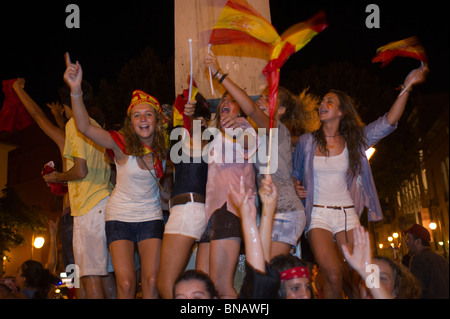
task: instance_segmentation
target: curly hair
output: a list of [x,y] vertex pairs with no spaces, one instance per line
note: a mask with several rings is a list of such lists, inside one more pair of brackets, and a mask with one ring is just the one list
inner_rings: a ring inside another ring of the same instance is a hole
[[[354,101],[344,92],[337,90],[330,90],[329,93],[333,93],[337,95],[339,102],[339,108],[342,113],[342,117],[339,126],[339,134],[344,137],[349,153],[349,164],[351,172],[356,176],[360,173],[361,164],[360,159],[365,156],[364,151],[367,147],[363,129],[364,125],[354,106]],[[319,150],[325,155],[329,156],[325,134],[321,125],[321,127],[312,133],[318,145]]]
[[293,94],[283,87],[279,87],[278,96],[278,106],[284,106],[286,110],[280,117],[281,122],[290,130],[291,135],[295,136],[299,136],[305,133],[312,132],[318,129],[321,125],[317,111],[319,103],[319,98],[309,93],[308,92],[308,88],[304,90],[298,95]]
[[[142,144],[142,142],[136,133],[132,125],[131,115],[129,115],[125,118],[123,127],[121,131],[123,132],[126,149],[129,154],[135,156],[144,156],[145,152],[145,148]],[[164,129],[161,124],[161,115],[157,112],[155,112],[157,120],[154,134],[153,145],[148,146],[152,147],[155,151],[156,156],[160,159],[165,159],[167,151],[165,140]]]

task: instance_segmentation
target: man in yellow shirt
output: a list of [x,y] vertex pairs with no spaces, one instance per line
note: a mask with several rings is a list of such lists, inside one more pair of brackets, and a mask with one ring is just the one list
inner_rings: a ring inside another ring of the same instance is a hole
[[[99,146],[87,138],[76,129],[73,117],[67,123],[65,128],[66,134],[64,153],[67,163],[67,171],[62,173],[54,172],[43,177],[46,182],[67,182],[68,184],[71,213],[74,217],[73,236],[73,244],[75,263],[78,268],[79,274],[86,292],[86,299],[101,299],[105,297],[103,290],[102,276],[108,276],[108,251],[106,243],[105,226],[105,215],[106,205],[113,188],[110,179],[111,172],[109,163],[105,157],[105,149]],[[99,125],[95,120],[91,119],[94,124]]]

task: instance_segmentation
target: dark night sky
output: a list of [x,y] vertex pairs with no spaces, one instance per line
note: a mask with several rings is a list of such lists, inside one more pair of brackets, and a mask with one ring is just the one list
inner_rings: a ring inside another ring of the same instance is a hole
[[[112,80],[127,60],[138,55],[145,47],[152,46],[162,58],[170,57],[174,53],[173,0],[160,0],[157,5],[155,1],[128,1],[124,2],[84,1],[34,2],[15,2],[6,6],[4,1],[0,6],[0,19],[2,34],[0,80],[23,76],[27,81],[27,90],[40,104],[57,99],[57,89],[62,83],[62,76],[65,68],[63,55],[66,50],[83,65],[85,76],[96,88],[100,79],[105,78]],[[305,20],[321,9],[326,11],[329,27],[303,49],[290,58],[283,70],[294,68],[300,69],[307,68],[313,64],[323,65],[332,61],[351,61],[356,62],[394,83],[400,83],[411,68],[404,69],[401,63],[393,63],[383,70],[370,62],[377,48],[390,42],[417,35],[427,51],[432,71],[422,89],[425,93],[448,92],[448,82],[449,32],[447,11],[442,1],[411,2],[401,1],[333,1],[271,0],[272,23],[280,34],[291,25]],[[70,3],[78,3],[81,13],[81,29],[66,29],[65,22],[67,15],[65,8]],[[368,14],[365,10],[368,3],[378,4],[381,12],[381,29],[368,29],[364,23]]]

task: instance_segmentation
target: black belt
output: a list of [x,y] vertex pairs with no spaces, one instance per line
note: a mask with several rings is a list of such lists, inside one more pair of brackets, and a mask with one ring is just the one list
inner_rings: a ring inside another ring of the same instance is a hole
[[317,205],[313,205],[313,207],[317,207],[322,208],[331,209],[340,210],[345,209],[354,208],[354,205],[348,206],[331,206]]
[[330,209],[339,210],[343,210],[343,211],[345,215],[345,233],[346,241],[348,244],[347,228],[347,216],[346,209],[353,208],[354,208],[354,205],[348,206],[331,206],[317,205],[313,205],[313,207],[323,208]]
[[202,195],[195,193],[185,193],[177,195],[169,200],[169,208],[171,208],[178,205],[183,205],[187,203],[192,202],[205,203],[205,197]]

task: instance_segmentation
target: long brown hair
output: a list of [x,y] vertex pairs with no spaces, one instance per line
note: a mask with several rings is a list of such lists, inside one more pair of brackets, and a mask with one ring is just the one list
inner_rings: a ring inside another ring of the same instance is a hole
[[[339,102],[339,108],[343,114],[339,125],[339,134],[345,139],[349,154],[349,164],[351,172],[356,176],[360,173],[361,165],[360,158],[365,156],[364,151],[367,147],[363,129],[364,125],[354,106],[354,101],[344,92],[337,90],[330,90],[329,93],[333,93],[337,95]],[[312,133],[318,145],[319,149],[324,155],[329,156],[329,152],[327,147],[327,143],[325,135],[321,126],[320,128]]]
[[[140,139],[134,130],[131,119],[131,114],[126,116],[122,130],[124,137],[126,149],[129,154],[135,156],[143,156],[145,153],[145,149]],[[161,160],[165,159],[166,153],[167,152],[164,133],[164,129],[161,124],[161,115],[155,111],[155,113],[157,120],[154,134],[153,145],[149,145],[154,151],[157,157]]]

